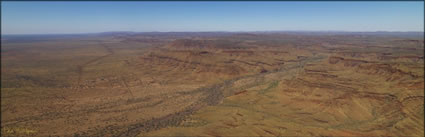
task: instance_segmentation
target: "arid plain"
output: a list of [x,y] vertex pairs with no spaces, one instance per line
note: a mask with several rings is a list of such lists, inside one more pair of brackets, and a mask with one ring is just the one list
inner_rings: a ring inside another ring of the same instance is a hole
[[87,36],[40,38],[2,38],[1,57],[1,126],[2,136],[172,136],[424,136],[424,38],[403,37],[395,35],[338,34],[270,33],[226,33],[222,32],[188,33],[122,33],[105,33]]

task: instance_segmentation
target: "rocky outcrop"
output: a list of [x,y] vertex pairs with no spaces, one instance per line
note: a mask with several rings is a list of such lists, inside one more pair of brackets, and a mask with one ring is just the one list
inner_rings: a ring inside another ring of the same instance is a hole
[[414,78],[416,78],[421,77],[416,75],[411,72],[406,72],[399,69],[393,67],[389,64],[370,64],[366,65],[359,66],[360,70],[361,68],[361,72],[364,72],[368,74],[386,76],[390,78],[386,79],[389,81],[398,79],[402,77],[408,77],[409,79]]
[[400,60],[412,62],[423,62],[424,60],[424,56],[394,56],[386,55],[383,55],[376,57],[380,60],[386,61],[395,60]]
[[332,64],[342,63],[345,66],[350,67],[359,66],[361,64],[367,63],[369,62],[364,60],[348,59],[344,59],[346,58],[332,56],[332,57],[329,58],[329,63]]
[[332,64],[336,65],[341,64],[345,67],[352,68],[357,72],[373,75],[385,76],[389,82],[390,81],[397,80],[403,77],[411,79],[412,78],[416,78],[421,77],[411,72],[406,72],[397,68],[393,67],[391,64],[385,63],[380,63],[362,60],[350,59],[344,59],[346,58],[331,56],[328,60],[329,64]]
[[166,47],[166,48],[176,50],[210,50],[229,49],[244,49],[239,45],[240,43],[239,42],[226,40],[201,40],[181,39],[177,39],[179,40],[175,40],[167,46]]

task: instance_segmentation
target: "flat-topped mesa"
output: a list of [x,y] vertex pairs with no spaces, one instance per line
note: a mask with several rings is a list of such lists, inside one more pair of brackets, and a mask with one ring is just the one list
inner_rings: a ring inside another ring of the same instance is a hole
[[175,40],[167,46],[165,47],[169,49],[180,50],[210,50],[229,49],[240,49],[244,48],[240,45],[240,42],[233,41],[227,40],[199,40],[181,39],[177,39],[179,40]]

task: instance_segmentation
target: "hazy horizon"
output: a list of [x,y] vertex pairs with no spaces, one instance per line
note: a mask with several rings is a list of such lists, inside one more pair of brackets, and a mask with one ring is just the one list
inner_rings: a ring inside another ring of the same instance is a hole
[[281,33],[290,32],[297,32],[306,33],[310,32],[315,33],[425,33],[425,31],[342,31],[334,30],[336,31],[329,30],[331,31],[323,30],[324,31],[318,30],[269,30],[265,31],[112,31],[96,32],[68,33],[27,33],[7,34],[1,34],[4,35],[54,35],[80,35],[91,34],[112,33],[216,33],[214,32],[221,33],[253,33],[257,32],[264,33],[278,33],[283,32]]
[[2,22],[1,27],[3,35],[24,34],[79,34],[123,31],[140,32],[243,32],[266,31],[309,31],[352,32],[378,32],[382,31],[395,32],[423,32],[424,26],[423,2],[2,2]]

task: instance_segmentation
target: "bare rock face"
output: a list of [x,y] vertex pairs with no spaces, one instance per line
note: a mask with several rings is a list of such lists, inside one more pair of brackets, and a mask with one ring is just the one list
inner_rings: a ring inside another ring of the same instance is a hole
[[329,63],[331,64],[335,64],[339,62],[344,60],[345,59],[341,57],[337,57],[333,56],[329,58]]

